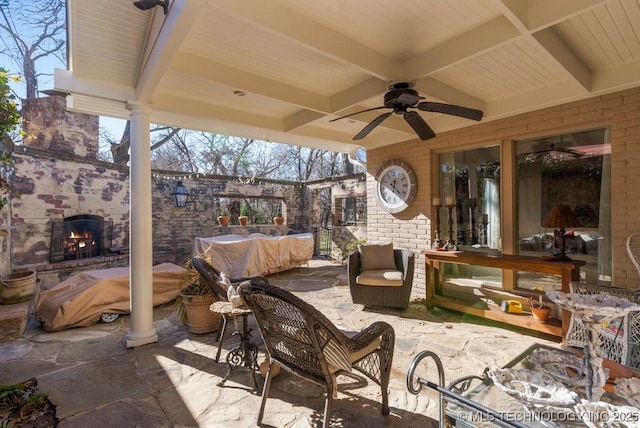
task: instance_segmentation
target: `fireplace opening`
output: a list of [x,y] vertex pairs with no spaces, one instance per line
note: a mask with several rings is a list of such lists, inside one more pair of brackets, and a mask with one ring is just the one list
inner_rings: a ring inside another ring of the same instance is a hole
[[52,226],[50,261],[57,262],[71,260],[80,260],[100,256],[106,253],[111,246],[112,226],[112,222],[108,221],[104,221],[102,217],[98,216],[85,214],[65,218],[63,222],[54,222]]

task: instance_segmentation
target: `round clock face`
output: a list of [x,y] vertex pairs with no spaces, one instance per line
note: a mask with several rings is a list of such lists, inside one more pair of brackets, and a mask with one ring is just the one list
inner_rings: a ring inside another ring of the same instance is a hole
[[377,180],[376,197],[382,208],[391,213],[396,213],[402,211],[408,207],[414,199],[416,191],[416,181],[414,172],[408,165],[403,162],[397,161],[391,161],[383,166],[377,176]]

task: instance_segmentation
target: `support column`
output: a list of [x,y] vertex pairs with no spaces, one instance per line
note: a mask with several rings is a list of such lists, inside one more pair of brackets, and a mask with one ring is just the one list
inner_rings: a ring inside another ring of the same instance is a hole
[[158,338],[153,322],[153,295],[152,272],[153,263],[152,230],[151,164],[150,155],[150,114],[151,110],[148,105],[136,102],[128,102],[127,107],[130,111],[131,128],[130,143],[130,282],[130,329],[125,338],[127,348],[157,342]]

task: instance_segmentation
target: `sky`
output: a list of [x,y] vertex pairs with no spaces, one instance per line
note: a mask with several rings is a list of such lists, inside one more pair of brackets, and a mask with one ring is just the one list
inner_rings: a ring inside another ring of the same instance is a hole
[[[53,56],[49,56],[41,59],[36,62],[37,72],[49,74],[46,76],[42,76],[39,80],[39,91],[54,89],[54,77],[53,79],[54,68],[66,69],[66,65]],[[119,140],[126,124],[125,120],[101,116],[100,119],[100,127],[106,128],[115,138]],[[0,66],[6,69],[12,73],[16,73],[20,74],[20,68],[8,57],[0,53]],[[24,83],[20,82],[16,83],[11,81],[10,86],[19,98],[24,98],[26,91]]]

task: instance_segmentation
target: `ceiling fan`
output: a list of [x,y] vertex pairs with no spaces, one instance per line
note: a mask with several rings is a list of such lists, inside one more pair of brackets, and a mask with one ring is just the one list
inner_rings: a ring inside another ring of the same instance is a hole
[[365,137],[377,126],[394,113],[403,117],[422,140],[427,140],[435,137],[435,133],[419,114],[415,111],[409,111],[408,109],[417,109],[421,111],[440,113],[452,115],[478,121],[482,119],[483,115],[482,111],[455,105],[432,102],[420,101],[426,98],[419,95],[418,91],[412,89],[414,83],[406,82],[400,82],[389,85],[389,90],[384,96],[384,105],[343,116],[330,120],[332,122],[366,112],[381,109],[392,109],[392,111],[384,113],[373,120],[354,136],[352,140],[359,140]]

